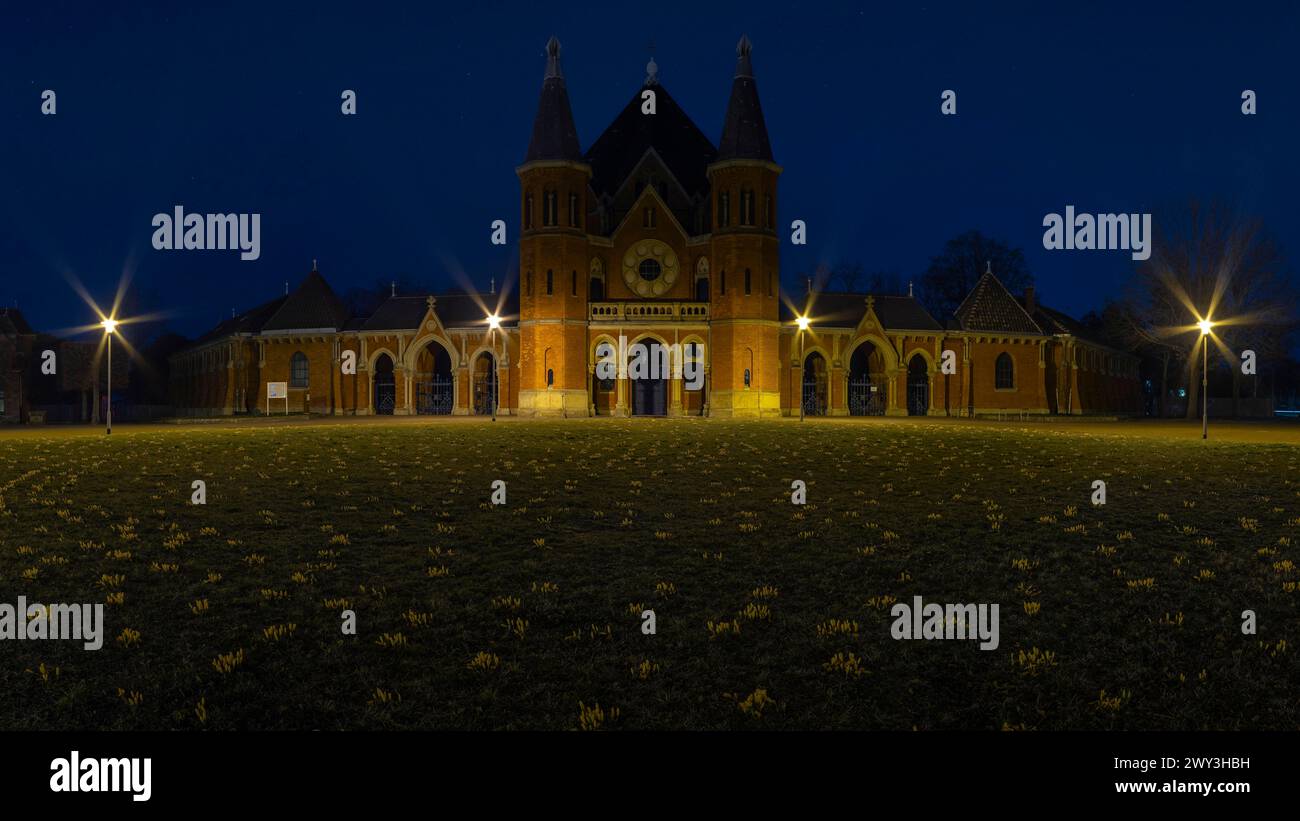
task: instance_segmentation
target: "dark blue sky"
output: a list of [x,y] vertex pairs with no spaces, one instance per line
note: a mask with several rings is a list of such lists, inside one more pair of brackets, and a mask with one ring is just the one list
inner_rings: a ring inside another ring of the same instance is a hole
[[[518,189],[514,169],[524,156],[541,82],[547,36],[559,36],[571,100],[584,150],[639,89],[652,40],[662,83],[716,144],[720,132],[740,35],[747,32],[776,160],[784,166],[779,221],[807,220],[808,247],[783,246],[782,279],[790,290],[820,261],[859,260],[865,268],[918,276],[947,239],[972,227],[1024,249],[1044,302],[1079,315],[1119,291],[1132,265],[1127,252],[1047,252],[1042,247],[1042,216],[1071,204],[1086,212],[1157,212],[1193,196],[1225,199],[1266,221],[1296,260],[1300,132],[1300,14],[1291,3],[1089,3],[1065,13],[1057,4],[909,4],[697,3],[474,3],[452,10],[442,4],[314,3],[309,14],[258,2],[197,9],[146,2],[112,15],[90,4],[8,4],[0,13],[0,304],[18,304],[38,329],[65,328],[94,318],[64,280],[70,271],[107,303],[124,268],[133,270],[139,306],[174,311],[173,327],[191,335],[300,281],[315,257],[335,290],[400,277],[451,285],[458,271],[479,288],[517,266]],[[151,217],[178,204],[199,212],[261,212],[262,256],[246,263],[233,252],[161,252],[151,248]],[[505,249],[489,245],[489,224],[507,219],[512,243]],[[358,116],[341,116],[339,94],[345,87],[359,92]],[[958,116],[939,116],[940,91],[958,91]],[[39,96],[46,87],[58,93],[58,114],[41,116]],[[1259,93],[1259,115],[1239,113],[1245,87]]]

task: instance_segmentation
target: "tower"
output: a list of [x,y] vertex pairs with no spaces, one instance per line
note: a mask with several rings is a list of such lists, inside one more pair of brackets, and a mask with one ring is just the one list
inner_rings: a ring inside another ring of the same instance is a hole
[[773,160],[751,62],[752,45],[746,35],[737,44],[737,63],[717,158],[708,168],[712,206],[711,260],[714,272],[710,309],[712,332],[710,414],[718,416],[780,416],[779,355],[779,247],[776,222],[777,182],[781,169]]
[[519,405],[521,415],[585,416],[588,412],[586,347],[588,240],[585,223],[591,169],[582,155],[561,66],[559,41],[552,36],[547,45],[547,66],[529,147],[523,164],[516,169],[521,185],[520,284],[520,382]]

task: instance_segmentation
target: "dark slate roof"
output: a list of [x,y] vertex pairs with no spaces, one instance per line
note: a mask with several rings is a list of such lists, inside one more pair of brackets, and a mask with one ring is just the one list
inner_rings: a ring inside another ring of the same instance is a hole
[[562,160],[581,161],[582,154],[564,79],[560,66],[560,43],[553,36],[547,45],[548,63],[525,163],[546,160]]
[[998,279],[987,270],[955,312],[960,329],[968,331],[986,331],[1025,334],[1041,334],[1042,330],[1026,312],[1017,299],[1011,295]]
[[742,37],[737,47],[738,60],[718,151],[718,160],[744,159],[773,161],[772,152],[750,59],[751,45],[747,37]]
[[289,297],[281,296],[230,319],[224,320],[194,341],[193,346],[200,345],[236,334],[255,333],[259,332],[267,321]]
[[[865,314],[867,294],[815,292],[809,302],[806,295],[794,301],[796,305],[804,306],[815,324],[839,327],[856,326]],[[882,295],[872,297],[874,311],[884,327],[893,330],[914,330],[937,331],[943,328],[915,298],[906,296]],[[783,299],[780,317],[782,322],[792,322],[797,314]]]
[[[497,294],[484,294],[458,292],[432,295],[435,300],[435,312],[445,327],[468,327],[485,326],[486,312],[496,310],[502,318],[502,327],[512,327],[517,324],[518,310],[518,298],[504,297]],[[376,311],[360,328],[365,331],[408,330],[417,328],[423,319],[428,306],[429,295],[392,296],[382,303]]]
[[[587,151],[585,160],[592,168],[591,188],[597,195],[613,194],[629,176],[649,149],[653,148],[690,197],[708,191],[707,168],[717,157],[717,150],[662,85],[657,83],[643,85],[619,114]],[[656,94],[656,114],[650,117],[641,113],[641,91],[651,86]]]
[[34,333],[32,329],[18,309],[14,308],[0,308],[0,335],[12,336],[17,335],[30,335]]
[[1062,312],[1038,304],[1033,314],[1034,318],[1046,334],[1068,334],[1104,347],[1109,347],[1106,342],[1100,339],[1086,326],[1077,320]]
[[342,329],[351,315],[349,309],[337,296],[317,270],[313,270],[265,323],[262,331],[319,329]]

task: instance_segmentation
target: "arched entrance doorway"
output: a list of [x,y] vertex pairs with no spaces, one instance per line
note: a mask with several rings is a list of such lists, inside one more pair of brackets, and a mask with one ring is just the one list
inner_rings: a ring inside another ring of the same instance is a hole
[[393,415],[395,406],[396,388],[394,370],[394,362],[388,354],[381,354],[376,360],[373,373],[373,401],[374,413],[380,415]]
[[648,338],[634,343],[629,351],[628,375],[631,394],[631,413],[636,416],[665,416],[667,412],[667,391],[670,362],[667,348],[656,339]]
[[908,415],[913,416],[923,416],[928,414],[930,403],[930,392],[928,366],[923,356],[916,354],[910,360],[907,379]]
[[854,416],[875,416],[884,415],[887,405],[887,395],[888,383],[884,357],[872,342],[862,342],[853,352],[850,358],[849,379],[849,413]]
[[812,352],[805,358],[803,370],[803,406],[804,414],[816,416],[825,415],[828,407],[828,390],[829,382],[827,364],[825,358],[818,352]]
[[436,341],[430,341],[417,356],[414,376],[415,413],[422,415],[451,415],[454,405],[454,386],[450,355],[444,347]]
[[493,353],[484,352],[475,358],[472,379],[473,412],[478,415],[493,415],[498,404],[496,359]]

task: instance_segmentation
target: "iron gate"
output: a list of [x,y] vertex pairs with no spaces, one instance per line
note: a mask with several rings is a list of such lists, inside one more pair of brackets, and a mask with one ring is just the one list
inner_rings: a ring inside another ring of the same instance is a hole
[[481,374],[475,376],[473,391],[473,410],[476,415],[492,415],[497,404],[496,393],[496,381],[492,372]]
[[849,384],[849,410],[851,416],[880,416],[885,414],[887,397],[886,383],[874,384],[868,376],[861,376],[851,380]]
[[415,384],[416,413],[420,415],[451,415],[454,403],[454,392],[452,380],[448,377],[436,376],[432,381],[420,382]]

